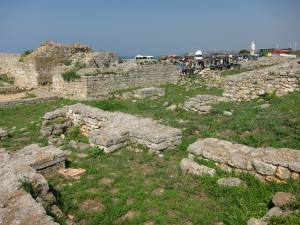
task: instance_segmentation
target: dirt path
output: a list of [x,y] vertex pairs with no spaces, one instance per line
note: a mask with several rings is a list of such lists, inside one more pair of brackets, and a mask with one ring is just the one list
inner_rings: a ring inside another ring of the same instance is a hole
[[0,102],[8,102],[10,101],[19,100],[25,97],[26,97],[26,92],[24,92],[20,93],[10,94],[0,95]]

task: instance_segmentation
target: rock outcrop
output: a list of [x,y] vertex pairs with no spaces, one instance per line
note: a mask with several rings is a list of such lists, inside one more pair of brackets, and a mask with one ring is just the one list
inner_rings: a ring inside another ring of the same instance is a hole
[[83,134],[89,137],[90,144],[101,147],[106,153],[112,152],[126,145],[130,141],[147,146],[154,151],[159,151],[176,146],[181,142],[181,131],[178,129],[162,125],[149,118],[144,118],[119,112],[110,112],[78,103],[74,105],[64,107],[51,112],[46,113],[43,118],[43,122],[41,131],[44,136],[58,136],[63,133],[72,126],[80,126],[80,129]]
[[[64,167],[65,157],[62,151],[52,146],[42,147],[34,144],[24,148],[17,152],[11,154],[3,149],[0,149],[0,201],[0,224],[7,225],[32,224],[39,225],[58,225],[51,217],[47,215],[44,207],[55,203],[55,197],[49,190],[48,183],[40,173],[48,173],[61,167]],[[25,189],[21,186],[24,185],[33,190],[36,196],[32,196],[31,193],[27,193]]]
[[198,163],[191,159],[185,158],[181,160],[180,165],[181,170],[184,172],[190,173],[190,174],[198,176],[213,176],[215,173],[215,169],[210,168],[206,166],[198,164]]
[[284,148],[278,149],[272,148],[270,147],[254,148],[239,144],[235,144],[230,142],[213,138],[206,138],[200,139],[188,147],[188,152],[193,154],[213,161],[218,165],[227,170],[233,169],[237,171],[249,172],[266,181],[282,181],[290,179],[295,179],[299,180],[300,174],[300,151],[298,150]]

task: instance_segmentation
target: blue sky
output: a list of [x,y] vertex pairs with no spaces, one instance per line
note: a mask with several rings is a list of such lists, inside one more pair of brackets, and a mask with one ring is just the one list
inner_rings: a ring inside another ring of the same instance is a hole
[[67,43],[84,43],[97,50],[106,50],[116,52],[120,55],[150,54],[154,55],[189,52],[198,49],[211,51],[222,50],[235,50],[250,47],[251,40],[255,40],[258,48],[269,47],[288,47],[298,41],[298,50],[300,46],[300,0],[294,0],[177,0],[53,0],[0,0],[0,52],[21,52],[27,49],[33,49],[39,46],[44,40],[50,40]]

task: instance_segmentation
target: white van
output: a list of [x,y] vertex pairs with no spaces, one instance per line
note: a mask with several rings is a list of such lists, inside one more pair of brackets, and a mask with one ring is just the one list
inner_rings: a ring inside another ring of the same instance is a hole
[[203,58],[202,51],[201,50],[197,50],[194,57],[195,60],[202,60]]

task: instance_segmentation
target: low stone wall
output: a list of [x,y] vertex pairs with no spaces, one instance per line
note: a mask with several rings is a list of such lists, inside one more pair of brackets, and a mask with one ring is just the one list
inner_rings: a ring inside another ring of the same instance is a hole
[[27,104],[33,104],[42,103],[44,102],[56,100],[58,98],[54,97],[42,98],[36,97],[38,98],[28,98],[17,100],[10,101],[6,102],[0,102],[0,108],[8,107],[13,106]]
[[[64,167],[65,163],[65,157],[62,151],[52,146],[43,147],[33,144],[22,149],[12,154],[3,149],[0,149],[0,194],[0,224],[7,225],[27,224],[46,225],[58,225],[51,217],[47,215],[44,207],[48,207],[50,208],[54,205],[56,200],[54,195],[49,190],[49,186],[47,180],[39,173],[47,173],[60,167]],[[32,186],[38,195],[36,199],[32,199],[34,198],[22,188],[22,182]]]
[[149,118],[143,118],[119,112],[108,112],[103,110],[78,103],[78,104],[63,107],[52,112],[49,112],[44,115],[41,131],[43,136],[52,137],[49,139],[53,140],[53,137],[63,134],[66,130],[72,126],[80,126],[81,132],[88,137],[91,144],[100,147],[107,153],[114,151],[126,145],[129,141],[144,145],[155,151],[159,151],[176,146],[181,142],[181,131],[178,129],[162,125]]
[[217,103],[220,102],[228,102],[229,100],[230,99],[221,96],[205,95],[198,95],[191,98],[190,98],[184,103],[183,108],[184,109],[188,111],[196,112],[200,114],[206,114],[210,112],[212,108],[212,105]]
[[69,82],[63,80],[61,73],[57,73],[57,74],[53,76],[53,92],[60,96],[75,99],[83,99],[96,98],[106,96],[113,91],[131,88],[142,87],[148,87],[161,85],[171,83],[176,83],[180,78],[179,72],[175,65],[170,64],[166,63],[155,63],[157,64],[143,65],[139,65],[124,72],[116,72],[109,74],[83,75],[79,78]]
[[188,147],[188,152],[193,154],[213,161],[222,168],[226,170],[232,170],[251,173],[257,176],[261,179],[269,181],[281,181],[291,179],[295,179],[300,180],[300,150],[289,149],[285,148],[277,149],[269,147],[261,148],[254,148],[243,145],[230,143],[232,142],[220,140],[213,138],[206,138],[204,139],[199,139]]
[[267,93],[275,93],[278,95],[283,95],[289,92],[298,91],[300,90],[300,65],[295,61],[291,61],[291,62],[268,67],[264,69],[258,70],[242,73],[238,75],[234,75],[224,78],[223,83],[224,87],[224,91],[223,96],[229,98],[233,101],[248,101],[257,98],[266,94]]
[[239,61],[241,68],[250,69],[259,69],[265,66],[269,66],[279,64],[285,63],[289,61],[290,59],[283,57],[261,57],[256,60],[251,60]]

